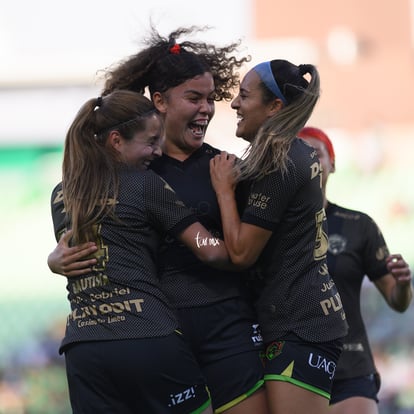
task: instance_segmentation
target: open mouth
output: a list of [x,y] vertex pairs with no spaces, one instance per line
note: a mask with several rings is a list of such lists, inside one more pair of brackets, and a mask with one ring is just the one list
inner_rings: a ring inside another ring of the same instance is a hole
[[152,160],[146,160],[144,161],[143,161],[141,165],[143,169],[148,169],[150,165]]
[[202,120],[204,121],[200,121],[190,122],[188,125],[189,129],[190,129],[194,136],[201,138],[204,137],[208,124],[208,120]]

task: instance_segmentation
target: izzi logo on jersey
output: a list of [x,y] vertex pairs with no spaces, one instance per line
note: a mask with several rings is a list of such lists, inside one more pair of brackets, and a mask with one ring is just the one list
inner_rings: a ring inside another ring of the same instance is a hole
[[174,394],[170,394],[170,402],[167,407],[171,407],[176,406],[185,402],[192,398],[195,398],[196,396],[195,390],[196,386],[193,386],[186,389],[181,392]]
[[263,341],[259,324],[253,324],[252,327],[252,334],[251,338],[253,343],[258,346],[262,345]]

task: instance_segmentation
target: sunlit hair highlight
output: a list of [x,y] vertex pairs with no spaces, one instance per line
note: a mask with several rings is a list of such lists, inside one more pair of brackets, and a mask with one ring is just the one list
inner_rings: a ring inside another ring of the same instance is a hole
[[64,206],[71,227],[73,231],[73,242],[77,243],[91,240],[93,236],[93,227],[104,215],[113,215],[115,205],[113,201],[117,198],[119,185],[117,171],[121,161],[117,152],[106,142],[111,131],[116,131],[126,140],[132,139],[136,133],[145,129],[147,119],[155,114],[154,104],[147,98],[141,94],[128,91],[115,91],[102,98],[94,98],[87,101],[80,109],[68,130],[65,141],[62,169],[62,182]]
[[[117,89],[126,89],[144,93],[148,90],[151,97],[156,92],[164,93],[169,89],[179,85],[190,79],[208,72],[212,74],[215,87],[213,99],[219,101],[232,99],[234,89],[239,85],[239,75],[238,70],[245,62],[249,61],[250,57],[238,57],[238,50],[240,41],[220,47],[204,42],[185,40],[180,39],[208,29],[208,27],[200,27],[194,26],[187,28],[179,28],[171,33],[166,37],[161,36],[152,25],[149,35],[144,41],[145,48],[136,54],[130,56],[107,69],[104,74],[105,82],[103,94],[109,93]],[[179,43],[179,48],[173,47]]]
[[[240,180],[247,179],[259,179],[272,172],[276,171],[287,172],[289,163],[288,154],[291,144],[298,132],[308,121],[319,98],[320,90],[320,83],[319,74],[315,66],[309,64],[297,66],[285,60],[271,60],[271,66],[273,75],[281,91],[286,99],[287,103],[261,126],[254,139],[246,150],[242,160],[239,165],[241,171]],[[262,82],[263,103],[269,103],[277,98]],[[310,80],[305,79],[305,75],[310,75]]]

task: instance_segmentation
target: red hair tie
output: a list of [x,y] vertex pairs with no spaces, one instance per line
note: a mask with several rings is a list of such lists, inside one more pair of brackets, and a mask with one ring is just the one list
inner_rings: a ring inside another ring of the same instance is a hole
[[170,49],[170,53],[173,54],[180,54],[180,52],[181,48],[179,44],[178,45],[177,43],[173,45]]

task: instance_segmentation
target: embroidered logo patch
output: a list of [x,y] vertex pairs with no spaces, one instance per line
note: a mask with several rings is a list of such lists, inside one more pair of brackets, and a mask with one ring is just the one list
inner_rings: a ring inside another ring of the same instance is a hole
[[329,235],[329,244],[328,249],[329,253],[336,256],[337,255],[341,254],[346,248],[347,242],[346,238],[341,235],[335,234],[331,234],[333,235]]
[[264,356],[267,360],[271,360],[275,358],[281,354],[282,352],[285,341],[274,341],[269,344],[266,348],[264,352]]

